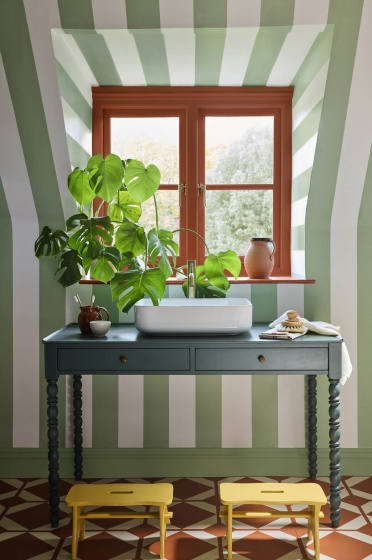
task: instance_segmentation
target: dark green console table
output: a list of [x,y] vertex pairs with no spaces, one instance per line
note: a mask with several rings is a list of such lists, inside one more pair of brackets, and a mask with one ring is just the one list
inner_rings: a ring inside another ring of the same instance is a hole
[[330,494],[332,527],[338,527],[340,520],[340,408],[341,346],[342,338],[309,334],[292,341],[261,340],[258,336],[268,325],[256,325],[248,332],[234,336],[172,337],[168,336],[154,337],[142,334],[132,325],[113,325],[105,338],[99,338],[82,335],[76,324],[71,324],[43,339],[45,354],[45,375],[47,382],[48,447],[50,498],[50,519],[52,527],[57,527],[59,522],[58,383],[59,375],[73,375],[73,382],[75,479],[81,481],[83,460],[82,403],[82,375],[134,374],[157,375],[212,375],[216,373],[226,375],[249,375],[282,374],[306,375],[308,379],[308,439],[309,477],[315,480],[317,472],[317,375],[327,375],[329,380]]

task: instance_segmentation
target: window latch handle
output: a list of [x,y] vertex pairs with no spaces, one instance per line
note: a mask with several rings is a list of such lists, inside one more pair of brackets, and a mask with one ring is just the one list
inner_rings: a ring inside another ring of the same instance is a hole
[[186,197],[186,184],[184,183],[180,183],[182,184],[178,185],[179,203],[179,208],[181,205],[181,192],[184,192]]
[[206,206],[206,185],[202,183],[199,183],[198,188],[198,197],[202,191],[203,194],[203,203],[205,208]]

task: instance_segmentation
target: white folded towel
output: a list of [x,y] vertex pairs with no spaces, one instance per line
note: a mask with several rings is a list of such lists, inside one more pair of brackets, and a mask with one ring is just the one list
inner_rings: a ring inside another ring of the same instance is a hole
[[[309,321],[305,318],[298,317],[298,318],[308,330],[322,335],[331,336],[336,336],[340,334],[340,327],[321,321]],[[352,366],[349,354],[345,342],[342,342],[342,373],[340,381],[341,385],[344,385],[351,374],[352,370]],[[284,320],[288,320],[287,313],[289,312],[286,312],[270,324],[270,328],[273,328],[277,326]]]

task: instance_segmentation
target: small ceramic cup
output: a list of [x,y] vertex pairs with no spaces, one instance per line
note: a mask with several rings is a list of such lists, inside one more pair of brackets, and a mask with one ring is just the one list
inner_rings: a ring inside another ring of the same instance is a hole
[[111,326],[111,321],[104,321],[99,320],[95,321],[90,321],[90,327],[92,332],[94,336],[101,337],[105,336],[106,334],[109,330]]

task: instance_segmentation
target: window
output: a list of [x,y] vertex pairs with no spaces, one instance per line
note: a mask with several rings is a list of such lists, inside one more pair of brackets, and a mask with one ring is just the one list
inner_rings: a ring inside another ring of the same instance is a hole
[[[273,237],[277,246],[273,276],[287,276],[291,274],[290,255],[292,98],[293,88],[181,87],[93,87],[93,153],[116,153],[124,159],[130,158],[139,159],[146,164],[155,163],[161,171],[162,181],[157,197],[160,211],[160,223],[169,229],[188,228],[196,231],[205,238],[211,252],[233,249],[243,258],[251,237]],[[180,265],[193,258],[200,262],[204,260],[205,246],[193,233],[180,232]],[[153,223],[152,205],[144,203],[141,221],[149,225]],[[242,267],[242,276],[247,275]]]

